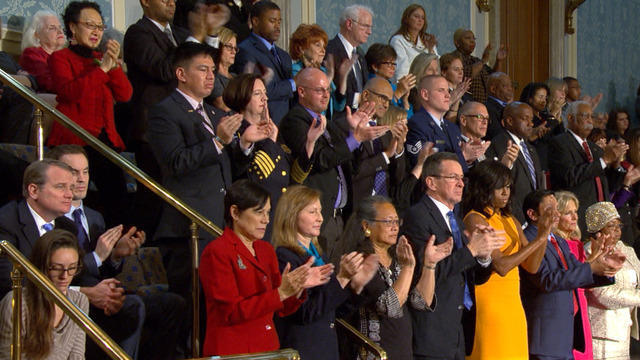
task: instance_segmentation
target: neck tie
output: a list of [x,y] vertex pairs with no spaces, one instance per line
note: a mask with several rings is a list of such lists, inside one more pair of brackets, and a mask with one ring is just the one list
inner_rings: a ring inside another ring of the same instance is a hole
[[273,45],[270,50],[275,60],[277,65],[280,66],[282,65],[280,58],[277,52],[276,46],[274,45]]
[[77,237],[79,246],[86,251],[89,251],[89,243],[87,234],[82,223],[82,213],[83,215],[82,209],[78,208],[72,212],[73,217],[77,230]]
[[536,174],[532,159],[530,153],[526,144],[525,140],[522,140],[520,144],[521,149],[531,177],[534,191],[536,188],[537,190],[537,185]]
[[[601,180],[599,176],[596,176],[595,179],[598,201],[600,202],[605,200],[604,195],[603,188]],[[588,162],[590,163],[594,161],[589,147],[587,141],[583,141],[582,146],[584,150],[587,157]]]
[[170,42],[175,46],[173,47],[177,47],[177,43],[174,38],[172,34],[171,28],[167,25],[164,30],[165,35],[169,38]]
[[[335,203],[334,204],[334,209],[340,209],[346,206],[347,200],[347,182],[341,165],[337,165],[336,168],[338,175],[337,179],[339,183],[338,186],[338,191]],[[330,147],[333,148],[333,144],[331,142],[331,136],[329,132],[325,129],[323,136],[328,142]],[[318,123],[321,119],[317,119]]]
[[353,56],[358,56],[358,58],[354,63],[353,68],[354,76],[356,80],[357,88],[357,92],[362,92],[363,86],[362,70],[359,62],[360,60],[355,47],[352,52],[351,58],[353,58]]
[[53,230],[54,226],[53,225],[49,223],[46,223],[42,225],[42,229],[46,232]]
[[[455,215],[453,211],[448,211],[447,215],[451,229],[453,239],[454,239],[455,248],[458,249],[462,248],[463,246],[461,233],[456,220]],[[468,311],[473,305],[473,300],[471,297],[469,288],[466,279],[466,275],[465,278],[464,298],[463,302],[465,307]]]
[[[382,170],[378,170],[375,174],[373,186],[373,190],[374,194],[372,195],[378,195],[387,196],[386,175],[386,171]],[[381,138],[377,138],[372,141],[372,145],[375,155],[383,153],[383,147]],[[374,121],[370,121],[369,124],[371,126],[377,126],[377,123]]]
[[[565,257],[564,256],[562,251],[554,235],[550,233],[550,241],[551,243],[554,247],[561,261],[564,270],[568,270],[568,265]],[[578,304],[573,288],[571,291],[572,293],[574,309],[574,316],[577,312],[578,308]]]

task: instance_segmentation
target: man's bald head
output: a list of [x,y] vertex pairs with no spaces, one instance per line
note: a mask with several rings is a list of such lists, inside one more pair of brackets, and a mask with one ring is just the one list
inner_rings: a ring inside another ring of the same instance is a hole
[[489,117],[487,109],[485,105],[479,102],[474,101],[464,102],[459,111],[460,119],[460,126],[462,134],[473,139],[480,139],[486,136],[487,129],[488,127]]
[[315,112],[320,113],[326,110],[330,97],[330,87],[328,79],[324,72],[316,68],[309,67],[300,71],[295,78],[299,99],[299,103],[303,106],[310,109]]
[[389,81],[381,77],[372,77],[365,85],[362,95],[362,102],[371,102],[375,103],[375,115],[378,119],[382,118],[388,109],[390,102],[393,97],[393,91]]
[[502,72],[495,72],[489,75],[487,83],[488,94],[504,102],[509,102],[513,101],[514,91],[512,83],[510,77],[506,74]]
[[420,97],[420,105],[435,116],[442,117],[449,108],[450,104],[450,97],[447,79],[440,75],[430,75],[422,78],[419,85],[418,89]]

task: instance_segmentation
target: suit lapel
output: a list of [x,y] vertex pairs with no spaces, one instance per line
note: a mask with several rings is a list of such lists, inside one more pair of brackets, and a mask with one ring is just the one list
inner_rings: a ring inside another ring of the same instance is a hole
[[[440,211],[433,201],[426,195],[423,196],[423,201],[427,207],[429,211],[429,215],[433,218],[436,224],[450,236],[452,235],[450,229]],[[442,239],[445,240],[447,239]]]
[[36,224],[35,220],[32,215],[28,208],[25,200],[22,200],[18,205],[18,213],[19,221],[22,226],[22,230],[24,238],[26,239],[30,249],[19,249],[23,253],[30,253],[36,239],[40,238],[40,234]]
[[[236,260],[240,268],[247,263],[253,264],[256,268],[267,275],[269,275],[268,270],[262,267],[262,266],[258,261],[255,256],[253,256],[241,240],[240,240],[235,233],[233,233],[234,243],[238,257]],[[259,246],[255,246],[255,243],[252,243],[255,252],[257,257],[262,258],[265,256],[261,251]]]
[[[582,146],[573,135],[573,134],[567,131],[565,134],[566,140],[570,145],[574,152],[578,154],[579,157],[584,161],[588,161],[587,156]],[[591,146],[590,149],[591,151]],[[593,155],[593,150],[592,153]]]
[[[281,64],[278,64],[278,62],[275,58],[273,54],[269,51],[262,41],[253,33],[251,33],[251,39],[255,48],[262,52],[270,61],[273,69],[277,72],[280,78],[289,78],[285,75],[282,62],[282,54],[276,46],[275,48],[281,60]],[[275,42],[273,45],[275,46]]]
[[[153,35],[159,45],[161,45],[161,50],[166,53],[170,49],[175,47],[165,33],[164,33],[152,22],[147,17],[143,17],[140,21],[143,26]],[[177,44],[179,42],[175,38],[175,34],[172,29],[173,37]]]

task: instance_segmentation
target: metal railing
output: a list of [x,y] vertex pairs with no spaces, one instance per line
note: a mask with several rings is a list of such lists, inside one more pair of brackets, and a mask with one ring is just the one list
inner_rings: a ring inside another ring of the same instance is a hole
[[296,350],[290,349],[282,349],[277,351],[257,353],[247,354],[241,354],[231,355],[216,357],[209,357],[205,358],[193,359],[191,360],[214,360],[212,359],[230,360],[278,360],[282,359],[287,360],[300,360],[300,355]]
[[13,264],[13,270],[11,274],[13,294],[13,308],[12,319],[13,325],[11,355],[11,359],[16,360],[21,360],[22,308],[22,280],[24,275],[32,282],[49,298],[53,300],[62,310],[69,317],[86,333],[113,359],[129,360],[131,358],[114,341],[81,310],[54,286],[49,279],[26,259],[23,254],[5,239],[0,242],[0,255],[5,254]]
[[[15,91],[35,106],[34,119],[36,123],[37,141],[37,151],[38,159],[42,159],[44,144],[42,124],[42,117],[43,113],[50,115],[53,119],[68,129],[89,145],[152,191],[164,201],[168,203],[185,216],[191,220],[191,240],[190,245],[192,257],[192,305],[193,309],[192,344],[192,356],[195,358],[199,357],[199,280],[198,226],[215,236],[220,236],[222,233],[221,229],[164,188],[136,166],[117,153],[48,103],[34,94],[32,90],[24,86],[0,68],[0,81]],[[338,324],[345,328],[353,339],[360,342],[361,346],[372,352],[381,359],[386,359],[386,352],[343,320],[337,319]],[[251,359],[246,357],[241,359]]]
[[336,319],[336,323],[346,330],[352,339],[360,343],[360,347],[359,351],[361,359],[367,359],[367,353],[369,352],[375,355],[379,359],[383,360],[387,360],[387,355],[385,350],[369,338],[364,335],[356,329],[343,319]]

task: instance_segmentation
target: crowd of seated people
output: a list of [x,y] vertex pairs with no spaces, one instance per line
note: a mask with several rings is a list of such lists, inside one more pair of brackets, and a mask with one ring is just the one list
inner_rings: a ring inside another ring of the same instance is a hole
[[[472,55],[477,44],[472,30],[458,29],[449,41],[427,33],[427,13],[421,5],[408,5],[390,42],[365,45],[375,29],[375,11],[364,5],[349,5],[342,11],[335,37],[316,24],[301,24],[290,36],[289,52],[276,45],[281,38],[281,10],[273,1],[206,1],[140,0],[143,17],[127,29],[123,39],[107,37],[100,7],[92,1],[70,1],[61,17],[43,9],[27,23],[19,65],[3,57],[1,65],[35,91],[53,93],[57,109],[113,150],[134,152],[137,165],[182,201],[224,231],[218,238],[199,228],[198,233],[201,341],[203,356],[271,351],[291,346],[305,359],[364,359],[355,345],[339,336],[335,318],[341,317],[384,349],[391,359],[628,359],[638,334],[637,309],[640,304],[639,218],[640,130],[633,128],[628,109],[600,110],[602,95],[582,96],[576,77],[540,79],[516,90],[506,69],[507,48],[499,45],[492,67],[488,45],[480,59]],[[140,186],[130,202],[122,171],[69,130],[55,122],[47,140],[47,158],[31,163],[22,174],[22,199],[0,204],[0,240],[8,240],[134,359],[179,359],[191,354],[192,288],[191,220]],[[23,352],[32,359],[102,359],[101,350],[31,283],[24,283]],[[117,277],[126,275],[125,261],[145,247],[157,247],[167,276],[165,290],[150,293],[126,292]],[[0,352],[8,355],[11,341],[11,262],[0,256]],[[4,128],[1,139],[27,139],[28,127]],[[456,51],[439,55],[438,42],[451,41]],[[131,111],[120,113],[113,108],[123,103]]]

